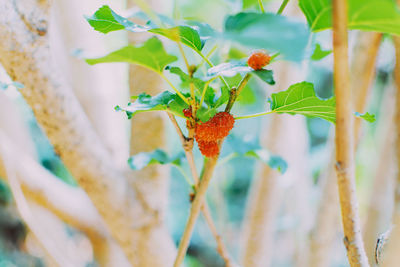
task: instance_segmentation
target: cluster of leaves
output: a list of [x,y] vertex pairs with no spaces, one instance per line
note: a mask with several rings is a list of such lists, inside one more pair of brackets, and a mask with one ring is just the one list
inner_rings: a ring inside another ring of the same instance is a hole
[[[103,6],[86,19],[94,29],[102,33],[125,30],[136,33],[146,32],[163,37],[188,47],[211,66],[205,73],[199,74],[197,66],[187,73],[177,66],[173,65],[179,58],[165,50],[161,40],[154,36],[139,46],[129,45],[102,57],[85,60],[90,64],[113,62],[125,62],[143,66],[161,75],[173,88],[175,92],[165,91],[155,96],[151,96],[145,93],[132,97],[132,101],[125,107],[116,106],[116,110],[124,110],[129,118],[140,112],[164,110],[184,118],[183,110],[189,107],[194,101],[200,105],[195,116],[202,121],[208,121],[229,98],[230,86],[226,81],[226,77],[253,75],[269,85],[275,85],[272,69],[252,70],[241,53],[235,53],[237,59],[214,66],[203,53],[207,42],[212,39],[222,42],[233,42],[249,48],[264,49],[274,52],[284,60],[301,61],[304,57],[310,33],[332,28],[331,0],[300,0],[299,4],[307,19],[308,25],[291,20],[283,16],[270,13],[241,12],[227,17],[222,33],[207,24],[191,21],[183,21],[178,25],[173,21],[160,15],[153,14],[159,22],[149,21],[143,25],[132,22],[130,18],[119,15],[108,6]],[[335,97],[325,100],[316,96],[312,83],[302,82],[290,86],[287,90],[271,94],[270,101],[270,111],[261,114],[277,113],[298,114],[310,117],[317,117],[335,123]],[[377,31],[394,34],[400,34],[400,14],[392,0],[349,0],[349,29]],[[177,162],[160,151],[156,151],[145,156],[140,153],[140,161],[131,157],[130,164],[133,169],[153,163],[166,163]],[[333,51],[321,49],[321,45],[316,44],[310,60],[321,60]],[[179,77],[180,84],[177,89],[165,76],[166,71]],[[255,149],[243,154],[265,159],[265,153]],[[374,115],[356,113],[356,115],[370,122],[375,120]],[[257,1],[248,0],[243,2],[244,9],[254,5]],[[218,83],[217,77],[223,82]]]

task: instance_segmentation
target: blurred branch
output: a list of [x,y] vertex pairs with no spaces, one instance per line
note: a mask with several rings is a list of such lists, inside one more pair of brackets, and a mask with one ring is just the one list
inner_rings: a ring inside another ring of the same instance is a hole
[[[52,212],[62,220],[85,233],[91,241],[94,249],[95,257],[102,266],[113,266],[117,263],[121,266],[126,260],[121,251],[119,251],[100,216],[84,191],[79,188],[68,185],[52,174],[27,155],[2,133],[0,143],[7,148],[0,160],[0,169],[6,168],[6,162],[1,160],[5,157],[19,160],[15,164],[15,175],[18,179],[23,193],[29,201],[33,201],[44,207]],[[0,172],[0,176],[7,177],[7,173]],[[114,255],[110,255],[110,248],[114,249]],[[113,262],[111,261],[117,257],[117,261]]]
[[[13,80],[17,80],[26,86],[21,92],[27,102],[32,109],[38,122],[42,127],[56,151],[81,187],[85,190],[106,223],[114,239],[120,244],[132,265],[137,266],[137,243],[138,235],[144,226],[161,224],[157,215],[149,206],[146,199],[140,194],[140,189],[127,186],[127,174],[111,165],[113,161],[108,151],[102,143],[66,81],[62,79],[60,74],[51,57],[47,33],[49,4],[43,1],[17,1],[8,0],[0,2],[0,9],[8,14],[0,18],[0,59],[7,72]],[[161,257],[162,253],[157,252],[153,257]],[[160,241],[157,245],[164,243]]]
[[[331,251],[333,241],[335,237],[337,221],[337,186],[335,180],[335,171],[333,167],[334,163],[333,159],[333,155],[326,175],[323,179],[322,190],[322,198],[318,208],[315,226],[310,238],[310,267],[324,266],[328,264],[330,259],[329,255]],[[353,99],[356,111],[364,113],[370,96],[372,83],[375,76],[375,64],[381,40],[381,34],[369,32],[359,32],[354,49],[354,55],[351,66],[351,89],[353,93]],[[361,119],[356,117],[354,127],[354,136],[359,140],[361,125]],[[358,141],[354,144],[357,148]]]
[[[389,237],[389,239],[385,253],[384,258],[382,266],[385,267],[397,266],[400,259],[399,253],[400,249],[400,130],[399,132],[400,126],[400,37],[396,36],[393,36],[395,46],[396,60],[394,71],[394,75],[396,88],[395,117],[396,137],[396,147],[397,177],[395,187],[395,197],[394,210],[392,219],[394,227]],[[400,0],[398,0],[398,5],[400,5]]]
[[395,99],[395,87],[390,83],[385,89],[381,102],[381,106],[379,114],[384,114],[384,118],[381,119],[376,127],[377,128],[375,140],[377,139],[376,145],[379,150],[376,154],[377,164],[369,194],[369,200],[367,214],[364,225],[363,234],[366,252],[371,265],[375,264],[374,257],[375,259],[376,241],[379,235],[382,231],[382,226],[386,226],[390,224],[390,218],[388,215],[391,211],[387,205],[393,201],[393,187],[394,181],[395,157],[395,153],[394,138],[396,133],[394,121]]
[[336,114],[337,118],[335,132],[336,154],[336,166],[339,195],[344,233],[344,241],[347,251],[348,260],[351,266],[369,266],[368,260],[365,252],[361,232],[360,221],[358,213],[358,206],[355,189],[354,150],[354,130],[351,92],[350,87],[350,80],[348,64],[347,5],[347,0],[335,0],[333,3],[333,42],[334,64],[334,81],[336,100]]

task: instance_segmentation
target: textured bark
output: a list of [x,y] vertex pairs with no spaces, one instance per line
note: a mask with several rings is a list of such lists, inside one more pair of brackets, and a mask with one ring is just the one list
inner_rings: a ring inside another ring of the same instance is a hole
[[[154,215],[159,221],[163,221],[167,203],[168,203],[169,181],[169,177],[168,173],[169,167],[157,165],[151,165],[139,171],[135,171],[128,181],[133,188],[138,188],[142,192],[142,196],[148,204],[150,209],[154,211]],[[131,120],[131,131],[129,151],[130,155],[136,154],[140,152],[146,152],[166,147],[166,123],[165,118],[161,112],[151,112],[134,116]],[[138,248],[141,252],[142,266],[172,266],[176,253],[176,248],[163,225],[150,225],[138,233],[137,240]],[[165,89],[165,84],[159,75],[143,67],[135,65],[129,65],[129,80],[130,96],[137,95],[144,92],[151,95],[156,95]],[[142,41],[150,35],[146,34],[134,34],[130,33],[128,37],[130,43],[137,43]],[[163,4],[162,1],[147,1],[152,8],[157,8]],[[165,240],[164,244],[160,246],[158,240],[157,231],[161,233]],[[162,251],[165,256],[164,258],[156,258],[151,255]],[[135,1],[128,1],[128,8],[136,5]]]
[[358,203],[356,198],[355,185],[354,152],[354,126],[352,98],[350,87],[350,80],[348,64],[348,44],[347,21],[347,0],[333,0],[333,39],[334,61],[334,81],[336,100],[336,124],[335,133],[336,155],[336,165],[337,177],[344,235],[344,241],[347,251],[348,260],[351,266],[369,266],[362,239],[360,221],[358,213]]
[[87,193],[106,223],[116,241],[120,244],[133,266],[155,266],[153,265],[140,265],[140,256],[143,247],[138,247],[137,242],[141,240],[137,233],[143,233],[146,237],[158,238],[155,243],[151,263],[158,259],[162,261],[165,254],[160,252],[166,247],[165,241],[168,234],[159,227],[154,231],[148,230],[149,225],[161,225],[156,213],[141,195],[138,188],[133,189],[127,185],[126,173],[112,166],[113,161],[109,153],[94,130],[73,93],[57,68],[49,53],[48,22],[49,3],[45,1],[37,1],[33,0],[21,1],[6,0],[0,2],[0,9],[4,11],[4,15],[0,19],[0,36],[2,40],[0,47],[0,60],[11,78],[23,83],[25,87],[21,92],[27,102],[31,107],[38,122],[42,127],[59,155],[79,184]]
[[[335,236],[338,230],[337,223],[337,217],[336,213],[338,208],[337,187],[335,180],[335,176],[334,161],[332,160],[327,171],[328,171],[324,180],[322,188],[323,193],[317,213],[316,223],[310,239],[310,267],[326,266],[329,263],[332,246]],[[353,101],[355,106],[354,110],[361,113],[365,112],[367,104],[375,74],[375,63],[381,39],[381,34],[368,32],[359,32],[357,38],[351,65],[351,89],[353,93]],[[362,119],[356,118],[354,126],[354,135],[358,141],[359,139]]]
[[[81,51],[85,55],[102,55],[119,48],[127,44],[127,36],[126,31],[119,31],[112,34],[101,34],[91,28],[84,16],[92,13],[102,5],[101,1],[95,0],[58,0],[53,2],[50,12],[49,30],[51,54],[77,98],[93,126],[94,129],[112,157],[113,163],[121,167],[126,166],[129,148],[127,129],[128,123],[126,116],[114,110],[115,105],[127,102],[128,96],[128,65],[123,63],[103,64],[91,66],[79,57],[72,54],[76,51]],[[112,8],[115,10],[124,9],[126,0],[112,0]]]
[[[0,118],[0,128],[3,133],[3,138],[0,142],[9,148],[6,157],[10,159],[17,159],[15,171],[25,197],[29,202],[33,201],[51,211],[65,222],[85,233],[91,241],[93,246],[95,257],[101,266],[127,266],[129,265],[122,251],[111,237],[105,225],[100,216],[88,197],[82,189],[68,185],[53,175],[47,170],[36,162],[32,156],[36,154],[33,151],[33,145],[26,126],[22,120],[20,112],[12,102],[7,98],[3,92],[0,92],[0,114],[10,113],[7,118],[4,117]],[[3,157],[0,155],[0,177],[7,178],[4,162]]]

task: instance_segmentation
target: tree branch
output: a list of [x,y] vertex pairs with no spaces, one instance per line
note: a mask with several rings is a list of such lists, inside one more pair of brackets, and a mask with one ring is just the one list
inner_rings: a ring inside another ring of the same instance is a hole
[[[180,139],[185,152],[194,182],[195,186],[195,191],[197,191],[197,187],[199,184],[199,180],[194,159],[192,148],[193,148],[193,136],[191,139],[185,137],[175,118],[171,113],[167,113]],[[201,205],[201,210],[208,225],[216,241],[217,245],[217,250],[220,255],[225,263],[226,267],[230,267],[233,266],[227,248],[226,248],[221,236],[218,232],[215,225],[211,215],[209,207],[206,200],[205,200],[202,206]],[[187,145],[188,142],[191,142],[191,145]]]
[[336,137],[335,141],[336,145],[336,167],[340,202],[342,214],[342,218],[344,233],[344,241],[347,251],[348,260],[351,266],[369,266],[361,234],[360,220],[358,214],[358,205],[356,197],[355,188],[354,157],[354,130],[352,108],[352,103],[348,62],[347,8],[347,0],[333,0],[333,39],[334,61],[334,80],[336,100]]
[[135,250],[137,235],[137,229],[150,224],[160,224],[156,213],[151,210],[138,189],[133,190],[127,185],[126,174],[112,165],[112,160],[107,150],[94,130],[76,98],[54,65],[49,52],[49,45],[47,33],[47,26],[49,5],[47,1],[17,1],[8,0],[0,2],[0,9],[8,15],[0,17],[0,58],[1,62],[12,79],[23,83],[26,87],[20,91],[32,109],[38,122],[42,127],[56,151],[80,185],[87,193],[106,223],[113,237],[120,244],[132,265],[136,266],[137,255]]

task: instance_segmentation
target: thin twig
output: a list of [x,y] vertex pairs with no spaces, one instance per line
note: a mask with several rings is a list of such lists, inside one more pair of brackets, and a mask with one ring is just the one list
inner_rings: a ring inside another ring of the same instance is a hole
[[258,2],[260,9],[262,13],[266,13],[265,12],[263,5],[262,0],[258,0]]
[[200,182],[197,188],[194,200],[193,200],[188,221],[185,228],[184,232],[179,245],[177,255],[173,267],[179,267],[183,261],[185,255],[193,232],[196,221],[200,212],[207,189],[219,157],[213,157],[211,158],[206,158],[201,177]]
[[[220,255],[223,259],[225,261],[226,267],[232,266],[232,265],[227,249],[224,244],[222,238],[219,234],[217,230],[211,215],[210,210],[205,200],[202,206],[201,205],[201,210],[210,229],[217,243],[217,249]],[[192,149],[193,145],[191,147],[185,144],[191,139],[185,137],[175,118],[172,114],[168,113],[168,115],[178,134],[184,148],[185,153],[192,175],[195,184],[194,188],[196,191],[199,184],[199,178],[197,172],[195,163]]]
[[283,0],[283,1],[278,11],[277,10],[277,14],[282,14],[282,13],[289,1],[290,0]]
[[241,92],[246,85],[251,76],[248,72],[243,79],[240,82],[237,88],[234,87],[230,90],[230,94],[228,102],[225,109],[225,112],[229,112],[231,109],[238,96],[239,96]]
[[336,125],[336,164],[339,194],[344,234],[344,241],[347,251],[348,260],[351,266],[369,266],[368,260],[365,252],[360,228],[360,220],[358,214],[358,205],[355,190],[354,151],[354,144],[352,106],[352,101],[350,87],[350,79],[348,61],[348,44],[347,21],[347,0],[333,0],[333,39],[334,61],[334,79],[336,99],[336,112],[337,116]]

